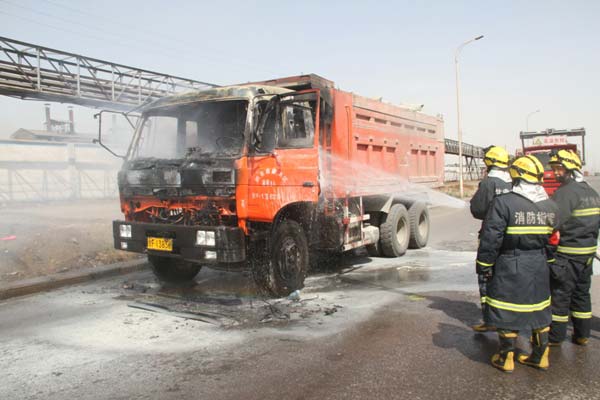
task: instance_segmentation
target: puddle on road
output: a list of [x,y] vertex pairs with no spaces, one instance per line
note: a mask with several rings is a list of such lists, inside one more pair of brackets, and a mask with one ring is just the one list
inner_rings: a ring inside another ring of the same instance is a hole
[[[410,263],[412,264],[376,270],[371,270],[361,273],[361,282],[380,284],[386,284],[408,285],[415,282],[421,282],[430,280],[431,276],[430,266],[424,264],[420,265],[416,263]],[[345,280],[345,276],[342,276],[341,280]]]
[[[476,279],[473,265],[475,255],[471,252],[460,252],[440,250],[420,250],[408,253],[404,256],[395,260],[385,259],[372,259],[372,262],[355,267],[348,272],[341,275],[340,280],[353,284],[363,284],[384,289],[402,289],[407,292],[434,290],[473,290]],[[378,266],[383,262],[384,266]]]

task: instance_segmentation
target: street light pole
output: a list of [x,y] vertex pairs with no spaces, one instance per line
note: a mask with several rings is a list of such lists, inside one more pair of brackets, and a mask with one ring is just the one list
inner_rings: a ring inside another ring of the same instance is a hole
[[462,150],[462,135],[460,113],[460,105],[459,82],[459,65],[458,58],[464,46],[472,42],[482,39],[485,36],[481,35],[474,38],[463,43],[458,47],[455,52],[455,62],[456,84],[456,91],[457,113],[458,142],[459,148],[459,180],[460,198],[462,199],[464,196],[463,167]]
[[532,115],[541,111],[542,110],[538,109],[534,111],[529,113],[526,118],[526,130],[524,131],[528,132],[529,131],[528,128],[528,123],[529,119]]

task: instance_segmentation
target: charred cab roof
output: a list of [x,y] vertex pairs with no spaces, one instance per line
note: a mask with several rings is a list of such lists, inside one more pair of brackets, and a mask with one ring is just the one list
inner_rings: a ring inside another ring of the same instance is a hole
[[260,85],[249,85],[245,86],[238,85],[228,86],[213,88],[205,90],[199,90],[189,91],[178,94],[167,96],[154,101],[143,108],[144,112],[152,109],[172,106],[176,105],[196,102],[220,100],[235,99],[250,99],[258,95],[281,94],[292,92],[292,90],[279,87]]

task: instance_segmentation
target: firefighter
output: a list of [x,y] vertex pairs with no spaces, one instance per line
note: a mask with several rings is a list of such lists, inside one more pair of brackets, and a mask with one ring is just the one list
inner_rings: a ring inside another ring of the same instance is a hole
[[551,321],[549,272],[547,263],[546,246],[556,224],[558,211],[557,206],[549,198],[541,185],[544,169],[541,163],[533,156],[524,156],[516,159],[508,169],[514,182],[511,192],[496,196],[483,223],[477,255],[477,269],[488,278],[484,312],[484,320],[487,325],[496,327],[499,338],[499,350],[491,359],[492,365],[506,373],[514,370],[516,339],[520,330],[531,330],[533,334],[533,349],[530,355],[522,354],[517,357],[518,362],[546,370],[549,365],[548,332]]
[[569,315],[572,319],[573,327],[572,340],[574,344],[585,346],[588,342],[592,317],[590,291],[593,258],[596,252],[600,225],[600,198],[597,192],[586,183],[581,172],[582,165],[577,153],[563,149],[552,153],[549,162],[561,186],[554,192],[553,199],[559,207],[559,218],[561,222],[559,227],[560,239],[556,252],[555,262],[550,265],[552,298],[552,322],[550,334],[550,344],[558,346],[566,338]]
[[[492,145],[484,150],[484,162],[487,167],[487,176],[480,182],[477,190],[470,202],[470,209],[473,217],[483,221],[490,206],[495,196],[500,194],[509,192],[512,187],[512,179],[508,171],[509,163],[509,154],[504,148]],[[486,290],[486,285],[485,276],[478,271],[478,281],[482,311],[484,314]],[[494,329],[493,327],[489,327],[484,322],[471,327],[476,332],[486,332]]]

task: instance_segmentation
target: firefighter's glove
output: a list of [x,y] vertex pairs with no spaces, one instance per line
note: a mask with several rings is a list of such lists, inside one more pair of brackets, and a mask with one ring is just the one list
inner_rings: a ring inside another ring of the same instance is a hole
[[491,279],[493,275],[493,267],[491,266],[483,266],[478,264],[477,267],[477,274],[481,276],[482,276],[484,281],[487,281]]
[[548,241],[548,244],[555,247],[559,245],[560,241],[560,233],[558,230],[554,230]]

